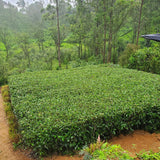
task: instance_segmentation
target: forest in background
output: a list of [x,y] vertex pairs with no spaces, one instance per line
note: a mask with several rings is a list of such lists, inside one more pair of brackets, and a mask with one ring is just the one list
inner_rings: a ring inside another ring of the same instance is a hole
[[148,34],[159,33],[160,25],[160,18],[159,14],[160,10],[160,0],[100,0],[76,0],[72,1],[62,0],[54,0],[46,7],[44,6],[43,1],[37,2],[27,5],[24,0],[20,0],[17,2],[18,8],[1,0],[0,1],[0,85],[6,83],[9,75],[35,71],[60,69],[62,68],[77,67],[89,64],[111,63],[115,64],[119,64],[125,67],[136,69],[159,74],[160,72],[160,50],[159,43],[145,40],[140,35]]

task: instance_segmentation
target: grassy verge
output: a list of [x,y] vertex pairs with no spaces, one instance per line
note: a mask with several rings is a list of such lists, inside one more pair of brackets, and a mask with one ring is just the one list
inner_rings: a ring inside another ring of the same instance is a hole
[[97,141],[97,143],[91,144],[90,145],[90,146],[85,148],[85,149],[80,152],[81,155],[85,155],[84,156],[83,160],[107,160],[105,159],[112,160],[159,160],[160,158],[160,152],[156,153],[155,153],[151,151],[146,152],[144,151],[141,152],[136,154],[137,155],[133,157],[130,153],[122,148],[121,147],[120,145],[110,145],[109,143],[105,142]]
[[19,141],[20,135],[19,137],[18,130],[18,125],[17,120],[13,112],[13,110],[10,99],[9,88],[7,84],[6,86],[2,86],[1,90],[4,103],[5,110],[5,114],[6,113],[9,125],[9,134],[10,138],[13,143],[18,143]]

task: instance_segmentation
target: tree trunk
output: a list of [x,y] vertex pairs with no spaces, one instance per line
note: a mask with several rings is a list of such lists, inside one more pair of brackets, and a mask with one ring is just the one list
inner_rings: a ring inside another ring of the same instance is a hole
[[107,1],[103,0],[104,9],[103,7],[104,14],[104,18],[103,16],[104,20],[104,42],[103,55],[103,63],[105,63],[106,47],[106,30],[107,26],[106,17],[106,3],[105,2]]
[[116,39],[117,35],[115,34],[113,37],[113,43],[114,41],[113,46],[113,52],[114,50],[113,55],[113,64],[116,64],[117,63],[117,59],[116,48]]
[[[99,26],[98,17],[96,20],[96,28],[94,40],[95,46],[94,52],[95,50],[95,55],[98,56],[99,54],[99,46],[98,42],[99,44],[98,40],[98,36],[99,36],[97,31],[99,30]],[[98,3],[96,7],[96,12],[98,12]]]
[[139,18],[138,29],[137,40],[136,44],[138,47],[139,37],[141,24],[141,18],[143,5],[144,0],[141,0],[141,4]]
[[50,70],[52,70],[53,62],[52,63],[52,58],[50,58]]
[[86,52],[86,46],[84,46],[84,60],[87,56],[86,55],[87,50]]
[[28,55],[28,66],[30,69],[30,57]]
[[78,52],[78,56],[80,59],[81,56],[81,54],[80,47],[81,49],[80,45],[81,43],[79,41]]
[[82,46],[82,41],[80,47],[81,59],[83,55],[82,51],[83,53]]
[[27,54],[28,64],[28,68],[30,68],[30,56],[28,52]]
[[[112,47],[112,36],[113,28],[112,30],[113,24],[113,9],[111,9],[110,14],[109,16],[110,18],[109,31],[109,38],[108,51],[107,59],[107,63],[110,63],[111,61]],[[111,8],[113,7],[113,0],[112,0],[111,4]]]
[[79,44],[78,51],[78,55],[81,60],[82,56],[82,41],[80,39]]
[[6,57],[6,61],[8,61],[9,55],[9,50],[6,46],[6,53],[7,53]]
[[44,52],[44,48],[43,43],[42,41],[40,44],[42,52]]
[[137,32],[136,33],[137,29],[136,25],[135,24],[133,27],[133,34],[132,39],[132,43],[135,43],[136,38],[137,34],[136,36]]
[[109,39],[108,50],[107,63],[110,63],[111,61],[112,47],[112,32],[110,32],[109,35]]
[[41,48],[40,43],[38,43],[39,51],[41,51]]
[[57,19],[57,24],[58,38],[58,56],[59,66],[61,69],[61,59],[60,46],[60,33],[59,20],[59,7],[58,0],[56,0],[56,5]]

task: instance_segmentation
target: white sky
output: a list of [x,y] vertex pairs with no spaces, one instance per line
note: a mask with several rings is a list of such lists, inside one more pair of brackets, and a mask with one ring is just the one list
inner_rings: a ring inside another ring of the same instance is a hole
[[[16,5],[16,2],[19,0],[4,0],[2,1],[9,2],[14,5]],[[25,0],[25,2],[29,4],[33,3],[37,1],[40,1],[38,0]],[[46,3],[44,4],[48,4],[50,0],[43,0],[42,1]]]

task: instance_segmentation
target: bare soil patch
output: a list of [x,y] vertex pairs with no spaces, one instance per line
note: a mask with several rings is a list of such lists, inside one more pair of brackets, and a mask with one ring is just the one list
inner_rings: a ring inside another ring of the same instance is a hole
[[159,146],[160,148],[160,134],[152,133],[154,134],[149,133],[145,131],[139,130],[135,131],[133,132],[135,133],[128,135],[121,135],[117,137],[115,137],[111,140],[110,141],[111,144],[117,144],[121,145],[122,148],[132,153],[132,154],[134,157],[136,153],[138,153],[143,150],[148,151],[158,152],[160,151]]
[[26,158],[25,152],[18,151],[14,151],[12,143],[10,142],[9,135],[9,129],[5,113],[3,105],[2,97],[0,93],[0,160],[30,160],[27,156]]
[[[133,156],[140,151],[144,149],[147,151],[150,150],[157,152],[159,151],[160,143],[160,134],[154,134],[156,133],[151,134],[147,132],[138,130],[140,131],[135,131],[133,134],[125,136],[123,135],[118,136],[120,137],[116,137],[111,140],[110,139],[110,143],[115,144],[119,144],[126,150],[127,150],[132,153]],[[9,135],[9,129],[5,113],[4,109],[3,102],[1,94],[0,95],[0,160],[32,160],[28,155],[26,152],[19,151],[14,151],[12,143],[10,142]],[[83,158],[76,155],[74,156],[58,156],[55,155],[45,158],[45,160],[82,160]]]

